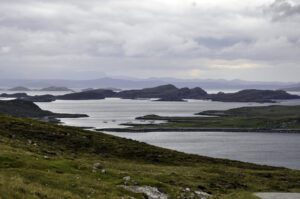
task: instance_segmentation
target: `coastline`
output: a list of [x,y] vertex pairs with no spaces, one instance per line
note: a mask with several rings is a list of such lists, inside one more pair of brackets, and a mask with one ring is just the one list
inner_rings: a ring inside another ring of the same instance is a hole
[[170,131],[179,132],[238,132],[243,133],[243,132],[264,133],[300,133],[300,129],[267,129],[247,128],[143,128],[139,129],[135,128],[109,128],[105,129],[94,129],[97,131],[119,132],[139,133],[158,132],[172,132]]

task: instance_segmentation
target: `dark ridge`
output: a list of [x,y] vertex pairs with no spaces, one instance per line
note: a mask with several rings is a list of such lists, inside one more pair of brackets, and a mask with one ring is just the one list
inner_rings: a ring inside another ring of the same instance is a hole
[[282,100],[299,99],[300,97],[300,96],[290,94],[285,91],[281,90],[274,90],[276,91],[270,90],[262,90],[250,89],[248,90],[244,90],[234,93],[223,93],[221,92],[217,94],[210,94],[208,98],[214,101],[231,102],[248,102],[271,103],[275,101],[273,100]]
[[111,90],[101,89],[94,89],[96,90],[91,90],[82,92],[72,93],[59,96],[56,97],[56,99],[67,100],[91,100],[104,99],[107,97],[113,97],[115,94],[116,93]]
[[152,88],[147,88],[140,90],[132,90],[122,91],[116,94],[117,97],[128,99],[145,98],[154,98],[165,99],[169,99],[169,101],[188,99],[195,98],[199,99],[203,97],[208,94],[202,89],[200,88],[191,89],[187,88],[183,88],[179,89],[173,85],[168,84],[170,85],[165,85]]
[[83,114],[61,114],[43,110],[37,106],[37,105],[32,102],[23,100],[12,100],[8,101],[0,101],[0,113],[18,117],[32,118],[45,119],[45,117],[63,118],[84,117],[88,117],[87,115]]

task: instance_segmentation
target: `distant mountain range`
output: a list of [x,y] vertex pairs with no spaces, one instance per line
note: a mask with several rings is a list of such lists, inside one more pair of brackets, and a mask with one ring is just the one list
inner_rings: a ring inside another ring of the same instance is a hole
[[14,87],[6,90],[11,91],[63,91],[74,92],[73,90],[66,87],[60,87],[52,86],[40,89],[32,89],[22,86],[16,86],[18,87]]
[[0,87],[4,87],[8,88],[15,87],[22,85],[22,87],[36,88],[40,88],[53,86],[60,87],[66,87],[74,89],[99,88],[108,88],[131,89],[137,89],[153,87],[161,85],[170,84],[174,85],[180,88],[185,87],[191,88],[196,87],[200,87],[207,90],[212,89],[223,90],[236,89],[234,90],[249,89],[280,89],[294,87],[292,86],[298,84],[294,82],[260,82],[252,81],[234,80],[212,79],[207,79],[203,80],[197,79],[186,79],[164,78],[151,78],[147,79],[129,78],[118,78],[104,77],[99,79],[87,80],[70,80],[54,79],[42,80],[8,79],[0,79]]
[[282,89],[286,91],[296,92],[300,92],[300,83],[297,84],[289,86],[291,87],[286,88]]

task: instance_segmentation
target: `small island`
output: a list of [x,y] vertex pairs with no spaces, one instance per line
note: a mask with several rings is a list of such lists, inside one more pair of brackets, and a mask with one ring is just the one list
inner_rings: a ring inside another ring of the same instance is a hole
[[165,123],[155,124],[124,124],[132,127],[124,128],[104,129],[108,131],[125,132],[151,132],[158,131],[156,132],[165,131],[210,131],[233,132],[291,132],[300,133],[300,106],[288,106],[272,105],[274,106],[251,107],[247,107],[232,109],[224,111],[212,110],[214,111],[205,111],[197,114],[193,117],[166,117],[155,115],[149,115],[136,118],[139,120],[158,120],[165,121]]
[[[36,102],[49,102],[57,100],[98,100],[108,98],[135,99],[149,99],[154,98],[159,100],[157,101],[183,101],[187,99],[204,100],[208,100],[224,102],[245,102],[268,103],[274,103],[278,100],[287,100],[300,99],[300,96],[290,94],[285,91],[281,90],[261,90],[251,89],[243,90],[233,93],[226,93],[220,92],[216,94],[208,94],[206,91],[199,87],[191,88],[178,88],[173,85],[169,84],[151,88],[147,88],[138,90],[127,90],[116,92],[112,90],[106,89],[96,89],[70,93],[56,96],[52,95],[30,96],[20,97],[19,99]],[[8,94],[7,97],[11,97]]]

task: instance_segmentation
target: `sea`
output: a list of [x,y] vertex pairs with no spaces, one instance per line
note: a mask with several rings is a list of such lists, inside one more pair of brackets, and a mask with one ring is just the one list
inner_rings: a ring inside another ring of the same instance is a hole
[[[160,132],[138,133],[122,132],[122,133],[103,131],[106,133],[151,144],[157,146],[184,152],[212,157],[229,159],[266,165],[285,167],[295,169],[300,169],[300,134],[294,133],[267,133],[223,132]],[[266,106],[271,104],[217,102],[202,100],[189,100],[186,102],[160,102],[149,99],[141,100],[135,100],[111,98],[101,100],[58,100],[50,103],[46,102],[36,104],[43,109],[59,113],[78,113],[90,115],[88,118],[65,118],[61,119],[63,125],[82,127],[93,129],[99,128],[103,129],[108,128],[127,128],[126,124],[135,123],[149,123],[149,121],[136,120],[136,117],[152,114],[156,114],[162,116],[178,116],[195,117],[195,114],[207,110],[224,110],[241,107],[250,106]],[[300,105],[300,100],[288,100],[284,101],[279,101],[275,104],[286,105]],[[35,91],[27,93],[31,95],[52,94],[56,95],[65,94],[65,92],[39,92]],[[160,121],[150,121],[156,123]],[[292,93],[299,95],[300,93]]]

